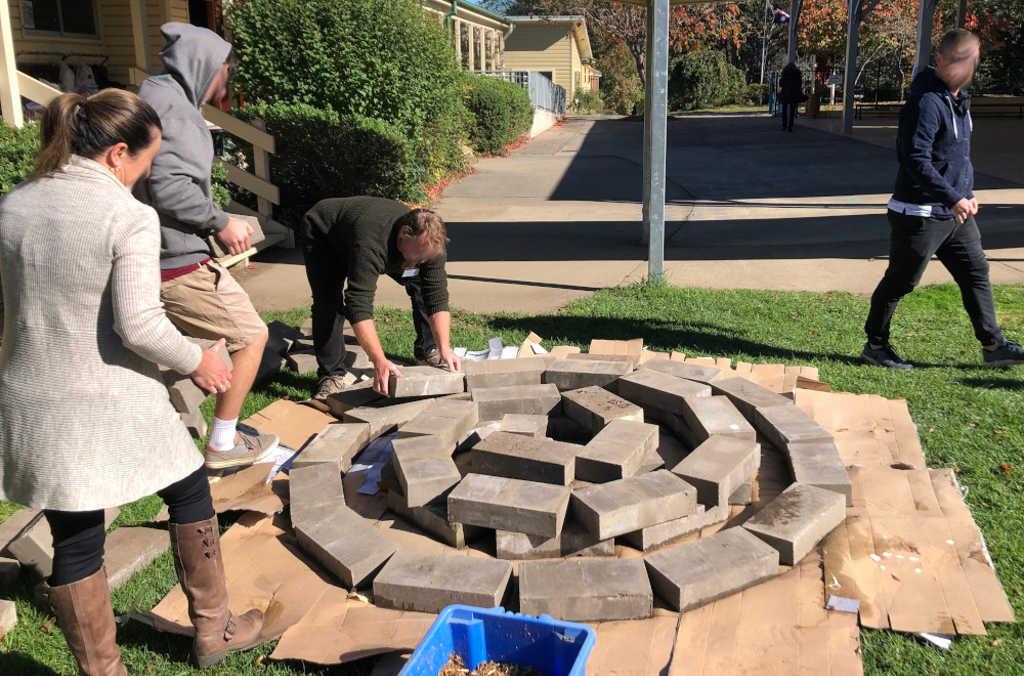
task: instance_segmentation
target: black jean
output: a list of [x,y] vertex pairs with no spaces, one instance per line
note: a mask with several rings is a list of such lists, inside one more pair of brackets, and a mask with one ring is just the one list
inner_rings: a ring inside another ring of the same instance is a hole
[[793,103],[782,103],[782,124],[783,128],[788,130],[793,128],[794,121],[796,113],[797,104]]
[[[343,374],[346,364],[346,350],[343,329],[345,318],[344,288],[347,277],[346,252],[337,251],[325,237],[302,241],[302,247],[306,272],[312,295],[313,340],[318,364],[318,376]],[[403,283],[411,302],[415,334],[414,353],[417,358],[423,358],[436,348],[436,344],[422,294],[422,288],[418,278],[411,278]]]
[[[102,567],[105,541],[104,510],[72,512],[45,510],[44,514],[50,526],[54,551],[52,571],[48,581],[51,586],[67,585],[84,579],[95,573]],[[213,517],[214,511],[206,471],[202,466],[187,477],[157,492],[168,507],[172,524],[184,524],[204,521]]]
[[865,326],[868,341],[873,344],[888,343],[891,321],[898,302],[917,286],[932,256],[937,256],[950,273],[959,287],[964,305],[972,323],[976,337],[984,346],[1003,342],[1002,332],[997,323],[994,303],[989,275],[989,265],[983,248],[977,224],[973,216],[961,225],[954,220],[941,220],[901,214],[889,210],[888,215],[891,228],[889,265],[871,300],[871,307]]

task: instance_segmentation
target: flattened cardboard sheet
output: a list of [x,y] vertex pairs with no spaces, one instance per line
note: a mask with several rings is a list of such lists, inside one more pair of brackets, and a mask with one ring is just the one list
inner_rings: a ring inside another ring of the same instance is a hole
[[889,400],[879,396],[799,390],[796,403],[832,433],[853,485],[853,504],[844,523],[827,537],[823,545],[826,591],[830,594],[860,600],[860,621],[863,626],[915,633],[986,634],[985,622],[1013,622],[1013,612],[989,558],[980,533],[962,497],[951,470],[928,470],[917,432],[905,401]]
[[276,660],[300,660],[323,665],[340,664],[380,654],[412,651],[428,630],[436,616],[428,614],[382,609],[352,598],[343,588],[331,587],[299,622],[286,631],[270,656]]
[[265,434],[277,434],[281,443],[294,450],[299,450],[328,424],[337,422],[337,419],[313,407],[286,400],[278,400],[258,412],[243,422]]
[[819,555],[814,552],[789,571],[754,587],[681,615],[678,623],[669,676],[719,676],[730,674],[844,676],[860,676],[863,672],[860,656],[859,631],[855,615],[826,610]]

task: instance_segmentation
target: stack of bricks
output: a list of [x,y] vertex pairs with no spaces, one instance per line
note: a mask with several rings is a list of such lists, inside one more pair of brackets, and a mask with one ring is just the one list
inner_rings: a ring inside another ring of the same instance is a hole
[[[844,519],[850,484],[832,437],[786,397],[766,389],[709,360],[684,362],[640,352],[637,342],[594,341],[591,354],[556,347],[549,354],[506,360],[466,363],[464,374],[411,366],[390,383],[389,398],[350,407],[296,457],[291,483],[291,514],[299,545],[346,586],[372,586],[375,603],[384,607],[433,613],[454,602],[486,606],[517,602],[522,611],[576,621],[609,621],[650,617],[656,596],[673,609],[686,610],[742,590],[779,573],[779,565],[795,565]],[[390,433],[392,453],[380,472],[388,510],[414,528],[454,548],[476,547],[489,556],[448,556],[403,550],[382,530],[347,506],[340,479],[369,442]],[[755,505],[753,517],[698,539],[703,529],[729,521],[737,495],[752,501],[764,444],[775,446],[788,458],[796,482],[772,502]]]

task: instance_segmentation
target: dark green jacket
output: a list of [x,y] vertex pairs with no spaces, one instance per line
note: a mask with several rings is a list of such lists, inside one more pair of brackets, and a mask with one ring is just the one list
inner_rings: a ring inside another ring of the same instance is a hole
[[[345,315],[351,324],[373,318],[374,297],[379,276],[385,273],[401,285],[409,280],[403,280],[404,260],[397,246],[397,231],[396,222],[411,210],[398,201],[377,197],[360,196],[321,200],[305,216],[300,234],[309,244],[330,246],[340,258],[339,264],[346,267]],[[449,310],[446,269],[446,257],[443,253],[439,258],[419,266],[419,276],[426,312],[430,315]]]

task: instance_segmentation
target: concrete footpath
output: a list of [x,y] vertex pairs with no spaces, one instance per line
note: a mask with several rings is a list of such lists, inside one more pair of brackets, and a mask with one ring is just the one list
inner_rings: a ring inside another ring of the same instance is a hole
[[[669,120],[666,268],[669,283],[692,287],[871,292],[886,267],[888,228],[884,213],[895,170],[894,121],[867,120],[852,140],[830,132],[831,120],[802,120],[793,134],[780,132],[777,121],[762,115],[705,115]],[[449,269],[452,304],[471,311],[547,312],[601,288],[633,283],[647,276],[646,248],[641,242],[641,121],[612,117],[571,118],[505,158],[480,159],[473,174],[451,186],[434,206],[449,224]],[[976,125],[977,194],[983,206],[979,219],[996,283],[1024,283],[1024,169],[1018,159],[1024,151],[1024,122],[1013,120],[979,120]],[[298,251],[270,251],[238,275],[259,309],[284,309],[309,304],[309,291]],[[407,305],[404,290],[383,278],[378,296],[380,305]],[[924,284],[950,280],[948,273],[935,261],[925,275]]]

